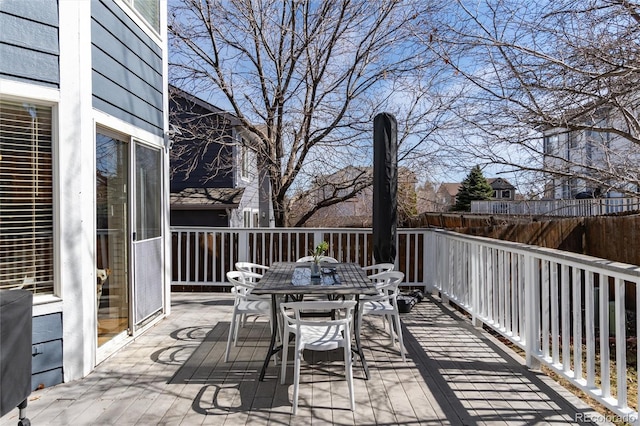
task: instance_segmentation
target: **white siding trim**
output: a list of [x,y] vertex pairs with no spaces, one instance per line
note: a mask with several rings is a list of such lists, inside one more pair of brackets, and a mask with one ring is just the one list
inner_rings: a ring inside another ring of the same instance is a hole
[[58,89],[48,88],[43,86],[10,80],[2,79],[0,77],[0,98],[8,100],[32,100],[44,105],[53,106],[59,102],[60,98],[60,92]]
[[58,205],[56,222],[60,293],[64,308],[63,335],[63,366],[65,382],[83,377],[90,373],[95,365],[97,321],[95,313],[96,309],[95,285],[85,285],[96,281],[95,272],[95,148],[93,126],[91,115],[92,106],[91,53],[91,2],[65,2],[59,2],[59,18],[61,23],[59,31],[60,53],[60,100],[58,112],[57,175],[56,184]]

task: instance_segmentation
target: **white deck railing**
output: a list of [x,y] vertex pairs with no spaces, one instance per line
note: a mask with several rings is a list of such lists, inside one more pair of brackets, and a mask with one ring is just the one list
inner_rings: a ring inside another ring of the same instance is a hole
[[[442,231],[429,232],[429,267],[432,286],[471,315],[476,326],[483,322],[524,350],[528,366],[536,368],[542,363],[632,424],[638,425],[638,377],[637,345],[640,322],[636,309],[640,302],[640,294],[637,290],[640,282],[640,268],[636,266],[555,250]],[[636,370],[630,380],[626,380],[629,367]]]
[[[471,315],[475,325],[485,324],[524,350],[527,365],[533,368],[545,365],[632,424],[638,425],[638,376],[637,345],[640,323],[637,308],[640,303],[640,267],[561,251],[431,229],[398,229],[397,268],[406,274],[404,285],[417,286],[439,291],[443,298],[454,303]],[[236,261],[248,261],[265,264],[277,261],[292,261],[307,254],[320,241],[329,241],[329,255],[343,261],[371,264],[373,243],[371,229],[247,228],[173,228],[173,284],[225,285],[225,272],[231,269]],[[627,375],[629,367],[636,370],[630,380],[616,380]]]
[[471,201],[471,213],[509,215],[557,216],[577,217],[575,216],[594,216],[640,210],[640,198],[603,198],[601,199],[572,199],[550,200],[527,200],[505,201],[491,200],[493,201]]
[[[328,255],[345,262],[353,262],[365,265],[373,263],[373,237],[371,229],[355,229],[339,228],[335,229],[303,228],[200,228],[172,227],[173,249],[172,285],[227,285],[225,273],[233,268],[236,261],[246,261],[269,265],[277,261],[293,261],[306,255],[321,241],[329,242]],[[404,286],[425,286],[424,267],[426,259],[426,235],[423,229],[402,229],[398,231],[397,264],[405,273]]]

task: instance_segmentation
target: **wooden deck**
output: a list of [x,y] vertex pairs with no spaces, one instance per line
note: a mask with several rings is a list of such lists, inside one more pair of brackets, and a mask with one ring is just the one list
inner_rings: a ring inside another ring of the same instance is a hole
[[[170,316],[100,365],[84,379],[33,392],[26,412],[33,425],[157,425],[245,425],[275,424],[406,425],[487,425],[592,424],[584,420],[597,416],[593,410],[541,373],[529,371],[515,354],[486,333],[471,326],[468,320],[434,297],[428,297],[403,316],[405,344],[408,351],[407,363],[402,363],[398,350],[388,345],[388,336],[381,331],[382,320],[366,318],[363,327],[363,341],[372,379],[366,381],[359,363],[354,363],[356,412],[349,411],[347,388],[339,355],[315,355],[301,373],[299,415],[291,417],[292,373],[287,374],[287,385],[279,385],[278,368],[271,363],[263,383],[257,380],[268,342],[268,323],[262,319],[249,324],[241,330],[239,346],[232,351],[232,362],[224,363],[223,359],[232,305],[230,295],[210,293],[174,293]],[[16,425],[17,409],[1,418],[0,425]]]

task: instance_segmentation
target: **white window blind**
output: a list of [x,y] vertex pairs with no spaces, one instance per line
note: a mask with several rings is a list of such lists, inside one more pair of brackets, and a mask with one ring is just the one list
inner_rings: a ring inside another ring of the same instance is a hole
[[52,126],[52,115],[51,108],[27,103],[0,101],[0,289],[9,288],[24,288],[39,294],[53,294],[53,243]]

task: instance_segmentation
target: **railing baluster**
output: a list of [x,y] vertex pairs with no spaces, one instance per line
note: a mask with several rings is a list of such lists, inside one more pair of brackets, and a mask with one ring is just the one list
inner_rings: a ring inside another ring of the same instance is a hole
[[594,306],[594,290],[593,275],[590,271],[585,271],[585,311],[586,351],[586,386],[590,388],[595,387],[595,329]]
[[582,309],[581,311],[582,290],[581,269],[574,266],[573,269],[573,308],[573,349],[574,379],[581,382],[583,378],[582,369]]
[[618,407],[624,409],[628,408],[627,401],[627,383],[626,379],[627,375],[626,352],[627,352],[626,335],[625,282],[620,278],[616,278],[615,281],[615,327],[616,333],[615,340],[617,380],[617,395]]
[[542,356],[545,358],[550,358],[549,343],[550,314],[553,317],[550,311],[550,291],[549,262],[543,259],[541,266],[542,269],[541,274],[541,316],[542,314],[541,322],[542,336],[541,340],[542,342]]
[[608,276],[603,274],[599,274],[600,302],[600,357],[601,367],[600,365],[601,381],[602,397],[607,399],[611,397],[610,384],[610,363],[609,340],[610,327],[609,324],[610,320],[609,315],[609,289]]

